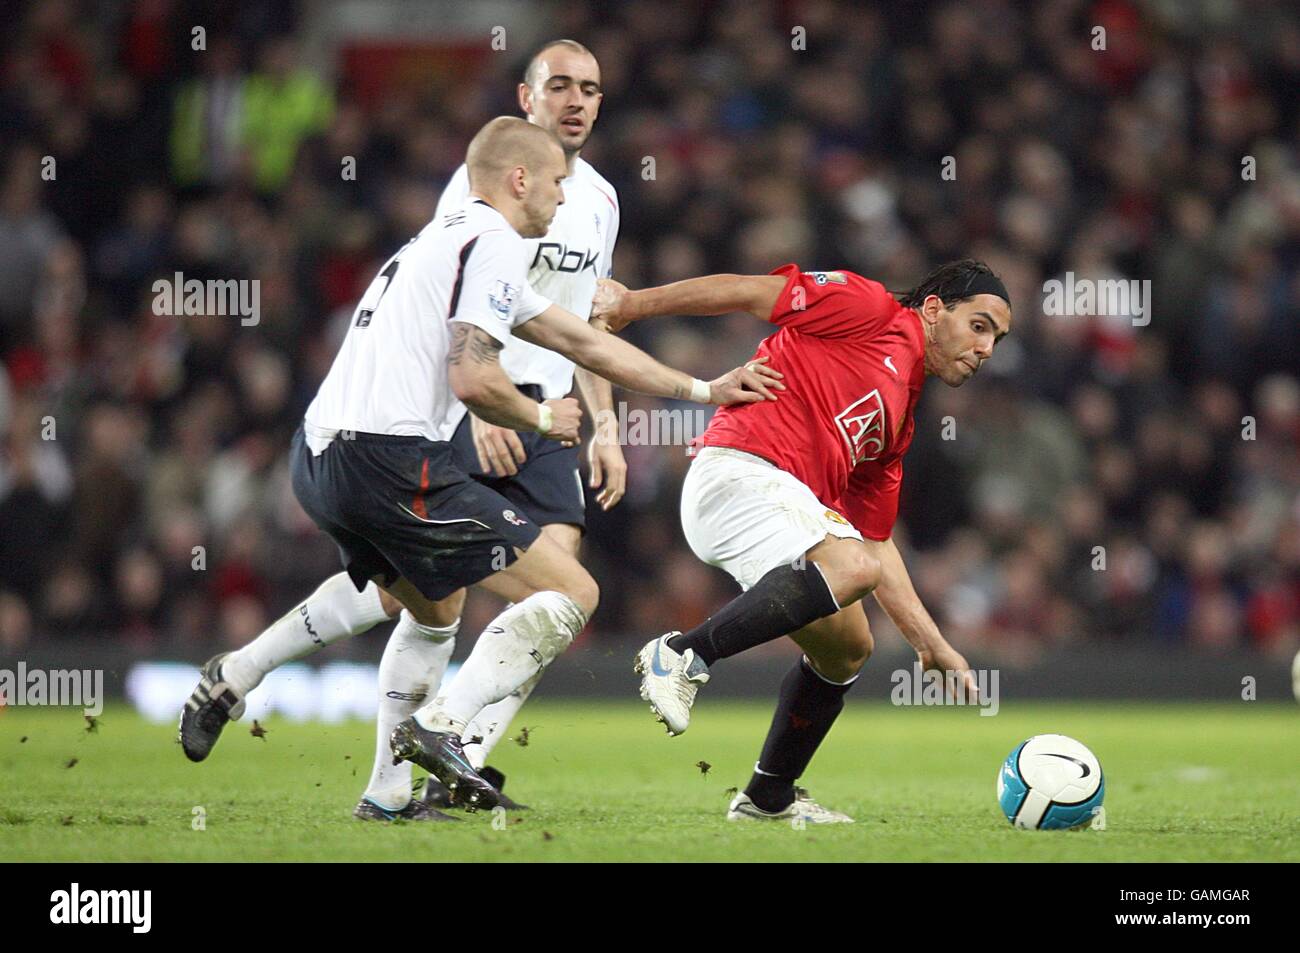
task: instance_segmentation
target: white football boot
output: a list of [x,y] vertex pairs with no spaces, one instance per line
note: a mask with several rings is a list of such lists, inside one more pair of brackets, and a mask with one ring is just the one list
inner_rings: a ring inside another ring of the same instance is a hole
[[855,819],[843,813],[826,808],[812,799],[804,789],[796,787],[796,798],[785,810],[775,813],[764,812],[743,792],[736,795],[730,804],[727,816],[728,821],[756,820],[792,822],[799,819],[808,824],[854,823]]
[[707,665],[689,648],[681,655],[667,645],[667,640],[682,633],[670,632],[646,644],[637,655],[634,670],[641,675],[640,697],[650,703],[652,711],[660,722],[665,724],[668,733],[675,736],[683,733],[689,725],[691,708],[699,687],[709,681]]

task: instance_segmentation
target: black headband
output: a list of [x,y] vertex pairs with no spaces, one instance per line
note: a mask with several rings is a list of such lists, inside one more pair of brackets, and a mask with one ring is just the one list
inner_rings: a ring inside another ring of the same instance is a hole
[[958,297],[963,299],[979,294],[991,294],[1001,298],[1010,307],[1009,295],[1002,281],[994,274],[987,272],[975,272],[968,281],[965,288]]

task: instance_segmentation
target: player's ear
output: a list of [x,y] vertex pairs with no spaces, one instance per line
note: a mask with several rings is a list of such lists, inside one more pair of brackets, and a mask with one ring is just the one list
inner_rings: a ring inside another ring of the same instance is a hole
[[930,294],[924,299],[920,310],[922,316],[926,323],[933,325],[938,321],[939,314],[943,309],[944,305],[942,300],[938,295]]
[[527,115],[533,115],[533,97],[531,87],[526,83],[520,82],[517,87],[517,94],[520,110]]
[[522,198],[526,181],[526,171],[522,165],[516,165],[509,170],[506,177],[506,183],[510,196],[516,199]]

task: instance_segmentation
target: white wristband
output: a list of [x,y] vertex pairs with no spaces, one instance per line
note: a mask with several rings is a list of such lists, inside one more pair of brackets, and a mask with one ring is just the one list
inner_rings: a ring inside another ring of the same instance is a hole
[[690,399],[695,402],[700,403],[710,403],[711,395],[711,387],[707,382],[693,377]]
[[553,413],[552,408],[543,403],[538,403],[538,420],[535,430],[540,434],[546,435],[551,431],[553,424]]

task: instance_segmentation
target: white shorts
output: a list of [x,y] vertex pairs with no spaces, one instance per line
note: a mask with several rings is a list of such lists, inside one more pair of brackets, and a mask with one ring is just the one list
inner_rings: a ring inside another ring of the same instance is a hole
[[840,514],[824,505],[803,481],[759,457],[731,448],[704,447],[690,466],[681,494],[681,518],[685,538],[698,558],[729,573],[746,590],[779,564],[791,564],[828,535],[862,541],[862,535]]

